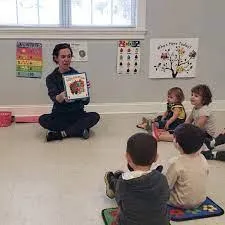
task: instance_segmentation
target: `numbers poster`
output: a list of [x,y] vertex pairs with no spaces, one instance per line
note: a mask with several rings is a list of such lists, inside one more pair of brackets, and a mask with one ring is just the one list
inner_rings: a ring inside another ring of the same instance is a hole
[[17,42],[16,59],[16,75],[17,77],[36,78],[41,78],[42,74],[43,63],[42,62],[42,45],[41,43],[23,42]]
[[118,45],[117,64],[117,73],[120,74],[130,74],[130,75],[134,74],[138,74],[140,71],[140,41],[136,40],[128,41],[130,40],[120,40],[119,42],[118,40]]

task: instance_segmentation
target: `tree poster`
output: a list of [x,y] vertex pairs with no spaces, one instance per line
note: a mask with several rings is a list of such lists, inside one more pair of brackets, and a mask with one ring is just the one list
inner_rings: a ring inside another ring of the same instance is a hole
[[26,42],[17,42],[16,57],[16,75],[17,77],[36,78],[41,78],[42,74],[42,69],[43,65],[42,60],[42,44],[40,43]]
[[149,77],[152,78],[190,78],[196,76],[196,65],[198,53],[198,38],[183,38],[179,39],[150,39],[150,72]]

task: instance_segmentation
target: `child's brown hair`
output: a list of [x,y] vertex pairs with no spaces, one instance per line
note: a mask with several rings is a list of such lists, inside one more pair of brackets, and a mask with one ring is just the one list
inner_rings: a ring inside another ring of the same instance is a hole
[[202,97],[202,104],[205,105],[209,105],[212,101],[212,94],[210,89],[207,85],[201,84],[200,84],[196,86],[191,89],[191,92],[194,93],[198,94],[199,95]]
[[134,164],[141,166],[149,166],[153,163],[156,158],[157,154],[157,142],[155,138],[153,136],[146,133],[136,133],[129,138],[127,142],[127,150],[126,150],[129,154]]
[[181,88],[177,87],[174,87],[168,90],[168,95],[174,94],[176,96],[177,100],[176,104],[177,103],[182,103],[184,100],[185,99],[184,94]]

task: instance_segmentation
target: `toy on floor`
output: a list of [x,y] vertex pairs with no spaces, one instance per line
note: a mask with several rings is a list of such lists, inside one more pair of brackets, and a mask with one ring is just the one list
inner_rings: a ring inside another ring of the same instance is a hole
[[15,118],[15,122],[18,123],[38,123],[39,119],[39,116],[16,116]]

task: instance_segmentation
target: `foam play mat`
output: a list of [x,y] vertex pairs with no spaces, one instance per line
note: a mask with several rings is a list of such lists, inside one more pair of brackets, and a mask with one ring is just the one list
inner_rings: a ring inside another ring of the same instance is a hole
[[210,217],[219,216],[224,214],[224,210],[209,198],[207,197],[205,201],[197,208],[189,210],[187,209],[182,209],[170,206],[168,206],[168,208],[171,220],[174,221],[182,221],[189,220],[200,219]]
[[106,208],[108,209],[103,209],[102,212],[102,216],[105,223],[105,225],[118,225],[117,222],[118,208]]
[[[187,210],[170,206],[171,205],[168,205],[168,209],[170,216],[171,221],[183,221],[188,220],[201,219],[210,217],[219,216],[224,214],[224,210],[209,198],[207,197],[203,204],[197,208],[193,209],[189,209]],[[118,208],[110,208],[106,209],[102,209],[102,216],[104,221],[106,225],[117,225],[117,220],[116,222]]]

